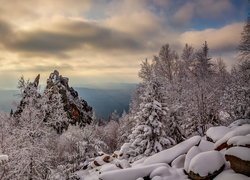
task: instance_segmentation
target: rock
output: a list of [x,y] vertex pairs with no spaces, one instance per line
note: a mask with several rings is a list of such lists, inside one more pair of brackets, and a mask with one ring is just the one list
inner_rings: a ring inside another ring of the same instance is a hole
[[195,146],[193,146],[187,153],[185,157],[184,168],[185,171],[187,172],[189,168],[190,163],[193,158],[200,153],[201,153],[201,149],[199,147]]
[[178,156],[176,159],[171,162],[171,167],[178,168],[184,168],[185,158],[186,158],[186,154],[185,154]]
[[108,163],[112,161],[113,159],[111,156],[107,155],[103,155],[102,157],[104,162]]
[[35,87],[38,87],[40,78],[40,74],[38,74],[38,75],[35,79],[33,83]]
[[210,127],[206,132],[207,140],[215,143],[217,141],[222,138],[225,134],[229,132],[231,130],[227,127],[223,126],[219,126],[215,127]]
[[47,85],[45,91],[45,92],[50,93],[55,93],[59,92],[62,98],[62,101],[64,105],[64,109],[68,114],[70,120],[70,124],[74,125],[78,124],[79,126],[83,127],[87,124],[90,124],[92,120],[92,116],[93,112],[92,111],[92,107],[89,106],[86,101],[82,99],[78,96],[78,92],[73,89],[75,88],[69,87],[69,79],[60,75],[58,71],[54,69],[54,72],[52,72],[47,80]]
[[229,148],[228,144],[227,143],[228,140],[233,137],[238,136],[244,136],[248,134],[250,134],[250,124],[245,124],[241,126],[239,126],[237,127],[225,134],[222,138],[217,141],[216,141],[215,145],[215,149],[219,151],[225,148]]
[[228,147],[239,146],[246,147],[250,148],[250,134],[249,134],[245,136],[235,136],[229,139],[227,142]]
[[225,153],[225,156],[226,160],[230,162],[231,167],[235,172],[246,175],[246,176],[250,176],[250,148],[244,147],[240,147],[240,146],[238,147],[232,147],[228,149]]
[[222,153],[221,153],[217,151],[206,151],[208,152],[203,152],[197,155],[191,160],[188,170],[188,175],[191,179],[196,180],[203,180],[208,179],[206,180],[212,179],[216,176],[221,172],[222,172],[225,166],[225,162]]
[[217,176],[216,176],[214,180],[249,180],[250,178],[244,175],[236,173],[232,170],[230,169],[231,170],[226,170],[221,173]]

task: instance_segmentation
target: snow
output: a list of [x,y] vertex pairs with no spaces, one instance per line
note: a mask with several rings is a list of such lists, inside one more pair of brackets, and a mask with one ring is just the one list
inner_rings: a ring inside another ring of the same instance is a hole
[[184,166],[185,159],[186,155],[184,154],[182,155],[181,155],[174,160],[172,161],[171,166],[175,168],[183,168]]
[[213,173],[221,168],[225,163],[224,157],[223,156],[221,152],[217,151],[206,151],[208,152],[203,152],[197,155],[191,160],[188,171],[189,172],[191,171],[203,177]]
[[250,161],[250,148],[244,147],[233,147],[229,148],[228,150],[226,150],[225,154],[228,155],[236,156],[237,157],[245,161]]
[[250,124],[250,119],[241,119],[237,120],[232,123],[227,127],[231,128],[234,128],[240,126],[244,124]]
[[244,175],[236,173],[232,170],[228,170],[224,171],[214,178],[214,180],[250,180],[250,177],[248,177]]
[[161,166],[163,167],[159,167],[152,171],[150,175],[150,178],[152,178],[156,176],[164,177],[165,176],[170,176],[171,174],[169,170],[169,167],[165,166]]
[[173,147],[162,151],[145,159],[144,164],[146,165],[158,163],[165,163],[169,164],[171,162],[176,158],[181,155],[187,153],[190,148],[196,145],[200,142],[201,138],[200,136],[194,136],[187,140],[178,144]]
[[214,148],[214,143],[210,142],[211,141],[202,140],[201,141],[198,146],[202,152],[209,151],[213,150]]
[[104,172],[109,171],[120,169],[121,168],[119,168],[114,164],[106,163],[108,164],[103,165],[100,170],[100,172]]
[[150,178],[154,179],[169,180],[184,180],[188,179],[187,175],[185,175],[182,169],[171,168],[171,166],[168,170],[168,174],[167,172],[164,176],[164,172],[160,172],[164,170],[165,169],[158,169],[158,168],[155,170],[154,171],[159,171],[157,172],[158,173],[154,172],[154,175],[157,175],[155,176],[153,176],[152,172],[150,176]]
[[0,155],[0,163],[8,161],[8,155]]
[[163,180],[163,178],[159,176],[156,176],[151,179],[153,180]]
[[215,142],[222,138],[224,135],[230,131],[230,128],[223,126],[219,126],[215,127],[211,127],[207,130],[206,135],[214,141],[212,142]]
[[124,143],[121,147],[119,154],[120,157],[120,154],[126,154],[127,153],[129,149],[131,144],[129,143]]
[[236,136],[229,139],[227,143],[228,145],[232,145],[241,146],[250,145],[250,138],[247,134],[247,136]]
[[235,136],[245,135],[250,134],[250,124],[244,124],[244,125],[237,127],[223,136],[222,138],[215,143],[215,148],[219,147],[222,144],[226,142],[231,138]]
[[100,175],[100,179],[103,180],[109,180],[113,179],[118,180],[134,180],[138,178],[147,176],[155,169],[159,167],[163,167],[167,165],[163,163],[159,163],[161,164],[156,164],[145,166],[129,168],[125,169],[117,170],[106,172]]
[[185,171],[188,172],[189,166],[191,161],[197,154],[201,153],[201,151],[199,147],[195,146],[193,146],[188,152],[185,159],[184,166]]
[[128,161],[124,159],[122,160],[115,159],[114,162],[116,166],[121,168],[124,169],[130,167],[130,165]]

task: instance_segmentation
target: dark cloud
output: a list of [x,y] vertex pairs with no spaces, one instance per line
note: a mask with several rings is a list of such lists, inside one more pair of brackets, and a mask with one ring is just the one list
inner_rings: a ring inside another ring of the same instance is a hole
[[0,20],[0,46],[2,43],[2,45],[9,40],[12,36],[13,35],[12,30],[12,26],[8,23],[5,21],[1,19]]
[[[16,51],[22,54],[26,54],[33,55],[37,56],[46,54],[53,55],[61,55],[67,53],[67,51],[84,48],[84,46],[89,46],[94,49],[109,51],[116,50],[126,50],[135,51],[140,50],[144,48],[142,44],[138,41],[126,34],[110,29],[101,26],[94,23],[88,22],[68,20],[66,21],[55,24],[53,28],[49,30],[35,29],[28,31],[19,31],[16,35],[12,36],[11,40],[3,42],[5,47],[14,51]],[[4,23],[1,23],[0,27],[0,31],[4,36],[8,35],[11,31],[11,27]]]

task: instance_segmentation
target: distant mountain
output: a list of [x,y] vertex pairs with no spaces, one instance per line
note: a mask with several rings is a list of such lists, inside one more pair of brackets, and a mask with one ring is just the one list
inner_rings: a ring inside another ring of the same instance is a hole
[[[121,114],[124,110],[128,111],[128,109],[132,93],[136,87],[136,84],[118,84],[116,85],[114,84],[109,86],[110,90],[106,85],[105,89],[96,88],[92,88],[78,87],[74,88],[79,94],[83,99],[87,101],[89,105],[93,107],[95,112],[98,117],[101,117],[107,119],[111,113],[115,110],[116,110]],[[17,90],[0,90],[0,111],[10,112],[10,109],[13,108],[15,109],[15,104],[14,106],[13,102],[17,102],[21,99],[17,96],[18,92]]]
[[131,96],[136,86],[135,84],[133,85],[130,84],[129,86],[123,86],[122,88],[110,89],[102,89],[82,88],[74,88],[78,91],[79,95],[87,101],[89,105],[93,107],[95,112],[98,117],[102,117],[106,119],[108,118],[111,113],[115,110],[121,115],[123,111],[124,110],[128,111],[130,100],[131,100]]
[[19,101],[19,99],[20,99],[18,95],[19,91],[15,90],[0,90],[0,111],[9,112],[10,112],[10,109],[13,108],[15,109],[15,102]]

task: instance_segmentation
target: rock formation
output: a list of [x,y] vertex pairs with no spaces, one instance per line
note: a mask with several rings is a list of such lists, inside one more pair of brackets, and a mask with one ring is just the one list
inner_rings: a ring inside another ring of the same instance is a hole
[[[23,78],[20,79],[19,84],[21,91],[21,101],[13,115],[13,116],[17,118],[21,116],[24,108],[28,106],[28,100],[31,95],[38,102],[44,97],[52,98],[52,94],[59,93],[61,96],[64,110],[68,116],[67,120],[70,122],[61,123],[63,127],[59,127],[59,129],[67,129],[69,124],[74,125],[78,125],[83,127],[87,124],[91,123],[93,114],[92,109],[87,103],[87,102],[79,97],[77,91],[68,85],[69,79],[66,77],[64,77],[56,70],[52,72],[47,80],[47,85],[45,89],[43,94],[39,94],[38,90],[40,75],[35,78],[34,82],[25,83]],[[46,123],[46,118],[49,115],[47,114],[43,117],[41,117]],[[45,107],[45,113],[53,113],[54,112],[48,112]],[[50,106],[49,102],[46,106]]]
[[64,103],[64,110],[68,113],[70,121],[69,123],[74,125],[77,124],[81,126],[84,126],[92,121],[92,116],[93,112],[92,111],[92,107],[89,106],[86,101],[82,99],[78,96],[78,92],[76,91],[71,87],[68,85],[69,79],[66,77],[62,77],[57,70],[54,70],[54,72],[50,74],[49,78],[47,80],[47,85],[45,91],[45,92],[54,93],[58,92],[61,94],[63,105]]

